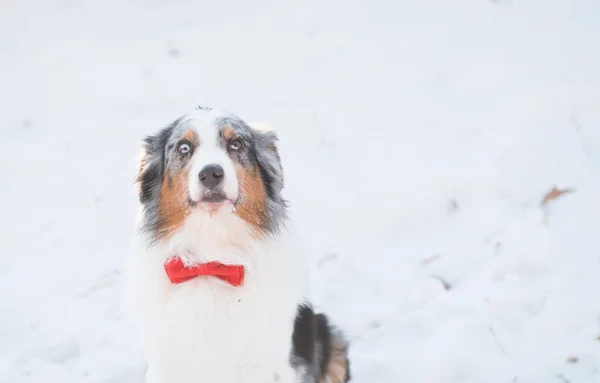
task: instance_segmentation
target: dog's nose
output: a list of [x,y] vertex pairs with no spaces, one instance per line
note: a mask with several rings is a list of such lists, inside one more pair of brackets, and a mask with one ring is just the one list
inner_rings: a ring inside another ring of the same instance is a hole
[[199,173],[199,178],[201,182],[205,187],[210,189],[214,188],[220,184],[223,180],[224,172],[223,168],[221,166],[214,164],[205,166]]

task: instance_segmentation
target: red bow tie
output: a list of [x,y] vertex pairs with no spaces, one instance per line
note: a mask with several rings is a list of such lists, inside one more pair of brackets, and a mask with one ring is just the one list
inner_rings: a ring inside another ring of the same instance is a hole
[[167,275],[173,284],[178,284],[187,281],[199,276],[214,276],[234,286],[239,286],[243,283],[245,271],[243,265],[227,265],[216,262],[210,262],[186,267],[180,257],[174,257],[176,258],[171,258],[165,262],[164,267]]

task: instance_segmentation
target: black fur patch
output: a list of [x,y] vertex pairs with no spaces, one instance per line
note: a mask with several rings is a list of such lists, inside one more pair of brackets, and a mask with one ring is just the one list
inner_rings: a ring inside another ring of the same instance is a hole
[[[292,338],[293,348],[291,354],[291,365],[295,368],[304,367],[306,372],[302,382],[307,383],[317,383],[324,374],[326,374],[332,350],[334,346],[334,338],[342,335],[334,332],[334,327],[330,324],[327,316],[323,313],[315,314],[311,305],[307,304],[303,304],[298,307],[298,312],[295,320]],[[350,381],[350,363],[346,356],[346,382]]]
[[321,373],[326,371],[329,360],[329,351],[331,347],[331,334],[329,326],[328,319],[324,314],[317,314],[315,317],[316,331],[316,335],[317,341],[323,351],[318,359],[319,369]]
[[317,325],[312,307],[309,305],[303,305],[298,306],[298,312],[295,320],[292,338],[293,344],[293,358],[292,362],[296,364],[302,364],[312,366],[316,360],[315,349],[315,344],[317,333]]

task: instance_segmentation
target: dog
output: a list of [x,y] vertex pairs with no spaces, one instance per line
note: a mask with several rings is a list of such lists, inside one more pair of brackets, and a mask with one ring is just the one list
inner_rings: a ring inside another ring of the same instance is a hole
[[137,225],[140,249],[132,259],[132,295],[141,334],[141,341],[147,364],[145,383],[347,383],[351,378],[347,339],[325,314],[314,312],[309,295],[309,278],[305,252],[287,214],[287,203],[282,194],[284,180],[276,133],[264,126],[253,125],[226,111],[205,107],[197,107],[144,139],[138,165],[136,182],[140,208]]

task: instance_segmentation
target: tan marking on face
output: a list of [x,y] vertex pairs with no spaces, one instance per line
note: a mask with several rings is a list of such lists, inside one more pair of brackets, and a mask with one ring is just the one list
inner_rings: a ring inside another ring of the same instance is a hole
[[160,239],[167,239],[175,232],[181,228],[185,219],[189,213],[187,202],[185,199],[186,191],[188,188],[188,166],[174,171],[166,170],[163,176],[159,197],[158,214],[160,218],[160,225],[157,235]]
[[195,132],[192,130],[186,130],[184,133],[182,138],[193,144],[195,144],[197,139],[196,136]]
[[222,129],[222,135],[225,140],[229,140],[234,138],[235,137],[235,133],[233,129],[230,127],[226,127]]
[[266,191],[259,170],[257,166],[251,167],[245,167],[236,163],[236,173],[239,185],[240,198],[235,210],[236,214],[250,224],[256,229],[256,234],[263,233],[267,227]]

